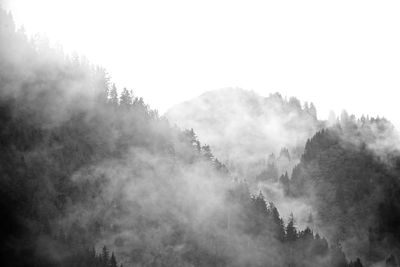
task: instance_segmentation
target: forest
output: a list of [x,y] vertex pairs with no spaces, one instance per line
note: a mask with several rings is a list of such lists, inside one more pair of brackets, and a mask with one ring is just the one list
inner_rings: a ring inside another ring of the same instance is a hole
[[[389,121],[382,118],[356,118],[345,113],[339,118],[330,122],[318,121],[314,105],[302,108],[297,99],[285,100],[278,94],[259,105],[284,105],[280,113],[299,112],[294,120],[285,120],[282,127],[289,139],[297,129],[303,129],[301,137],[278,148],[265,145],[265,152],[257,151],[267,162],[257,165],[260,158],[226,160],[222,145],[214,153],[212,142],[202,140],[195,126],[184,129],[149,107],[142,98],[127,88],[116,88],[106,70],[77,55],[67,55],[44,38],[27,36],[22,28],[18,30],[10,13],[0,9],[0,241],[0,260],[2,266],[114,267],[119,266],[249,266],[322,267],[399,266],[400,245],[400,161],[396,131]],[[294,205],[289,216],[281,216],[279,207],[283,198],[311,208],[298,216]],[[265,188],[272,185],[283,192],[282,198],[276,198]],[[283,157],[291,162],[276,166]]]

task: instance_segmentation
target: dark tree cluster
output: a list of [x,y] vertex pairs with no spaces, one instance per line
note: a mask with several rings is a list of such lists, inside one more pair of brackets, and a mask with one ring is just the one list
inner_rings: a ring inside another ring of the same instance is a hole
[[[378,118],[365,118],[357,119],[344,112],[334,125],[318,132],[306,143],[305,150],[300,163],[294,169],[291,179],[286,175],[281,177],[280,181],[288,196],[295,197],[308,198],[310,203],[316,208],[321,229],[327,234],[329,239],[345,243],[352,248],[352,254],[362,257],[369,263],[381,262],[394,252],[396,254],[400,245],[400,181],[399,154],[393,150],[392,144],[386,144],[387,140],[395,141],[393,127],[387,120]],[[353,265],[358,266],[357,260]]]
[[[117,259],[113,252],[110,252],[106,246],[104,246],[99,254],[94,248],[88,249],[84,249],[82,248],[73,252],[64,259],[60,266],[65,267],[123,267],[123,264],[118,265]],[[50,266],[52,265],[47,265]]]

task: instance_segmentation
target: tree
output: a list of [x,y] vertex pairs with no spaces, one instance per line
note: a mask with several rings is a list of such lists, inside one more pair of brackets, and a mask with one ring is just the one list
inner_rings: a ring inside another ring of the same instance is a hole
[[119,101],[118,98],[118,94],[117,89],[115,85],[116,84],[113,84],[109,93],[109,103],[114,106],[118,106]]
[[279,181],[283,188],[285,195],[290,195],[290,181],[289,176],[287,172],[285,172],[285,174],[280,176]]
[[307,101],[305,101],[303,107],[303,108],[307,113],[309,110],[309,105]]
[[274,222],[275,230],[275,236],[279,241],[283,242],[285,238],[285,228],[284,223],[282,219],[279,214],[278,210],[272,202],[270,202],[269,205],[269,209],[271,213],[272,219],[273,224]]
[[126,108],[130,107],[132,104],[132,96],[131,92],[126,89],[128,88],[124,88],[120,96],[120,106]]
[[300,102],[297,98],[293,97],[290,97],[289,100],[289,105],[290,105],[294,108],[299,111],[303,108],[301,108],[301,104]]
[[289,219],[288,223],[286,227],[286,233],[285,240],[291,242],[293,242],[297,240],[298,234],[295,226],[294,225],[294,220],[293,213],[291,213]]
[[101,102],[106,103],[107,101],[108,96],[110,92],[109,91],[110,78],[105,69],[101,67],[97,67],[95,71],[95,82],[94,87],[97,94]]
[[360,259],[358,257],[354,263],[354,267],[363,267],[363,266]]
[[109,266],[112,267],[118,267],[114,254],[113,252],[110,259],[110,263]]
[[301,239],[306,240],[310,240],[314,239],[313,233],[311,229],[308,227],[305,228],[307,229],[303,229],[305,230],[299,232],[298,237]]
[[285,158],[289,160],[290,161],[291,159],[290,154],[288,148],[284,147],[282,148],[281,148],[279,156],[279,158]]
[[101,259],[102,263],[106,266],[108,266],[110,261],[109,252],[106,246],[104,246],[102,250]]
[[201,146],[199,141],[198,140],[197,136],[192,127],[189,131],[187,128],[184,132],[185,137],[188,139],[191,144],[195,147],[197,151],[199,151],[201,150]]
[[311,103],[308,111],[310,115],[314,117],[316,120],[317,118],[317,112],[316,108],[312,102]]
[[205,158],[212,160],[214,159],[214,157],[211,151],[211,149],[209,145],[205,145],[201,147],[203,154]]

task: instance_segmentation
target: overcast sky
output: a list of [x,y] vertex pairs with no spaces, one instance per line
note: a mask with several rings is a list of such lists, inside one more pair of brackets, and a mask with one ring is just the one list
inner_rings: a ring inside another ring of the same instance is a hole
[[75,50],[87,56],[92,62],[99,63],[107,69],[118,86],[132,88],[136,95],[144,97],[145,101],[162,113],[174,104],[194,97],[206,91],[226,87],[239,87],[255,91],[264,96],[277,91],[286,96],[297,96],[301,101],[314,101],[323,120],[331,109],[338,113],[343,109],[358,115],[364,114],[385,116],[400,128],[400,1],[337,1],[296,1],[206,0],[197,1],[155,0],[132,1],[106,0],[9,0],[5,6],[11,9],[18,24],[23,24],[28,33],[45,33],[52,41],[61,43],[67,51]]

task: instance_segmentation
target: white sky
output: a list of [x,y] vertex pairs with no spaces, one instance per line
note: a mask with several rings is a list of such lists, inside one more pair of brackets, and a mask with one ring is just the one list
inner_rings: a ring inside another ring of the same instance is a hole
[[11,9],[18,24],[23,24],[28,33],[45,33],[52,41],[62,43],[66,51],[75,50],[85,55],[93,62],[102,64],[109,72],[118,86],[133,89],[135,94],[142,97],[153,107],[163,112],[172,105],[196,96],[203,92],[224,87],[238,87],[254,90],[264,96],[277,91],[286,96],[296,96],[302,101],[311,101],[316,104],[320,118],[326,118],[331,109],[338,114],[343,108],[357,115],[365,114],[386,116],[400,128],[400,11],[400,1],[376,0],[295,1],[273,0],[256,1],[248,0],[238,1],[144,0],[140,1],[104,0],[8,0],[7,7]]

